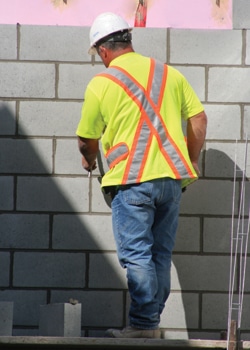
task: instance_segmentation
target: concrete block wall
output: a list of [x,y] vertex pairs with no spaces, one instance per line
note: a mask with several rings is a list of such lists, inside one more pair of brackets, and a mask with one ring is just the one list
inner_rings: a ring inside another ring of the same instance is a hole
[[[107,327],[124,327],[127,321],[128,297],[125,274],[117,261],[112,231],[110,201],[100,192],[100,175],[107,167],[101,155],[98,160],[99,166],[90,179],[82,169],[75,133],[80,116],[85,87],[92,76],[104,69],[100,59],[90,57],[87,53],[89,28],[49,26],[0,25],[0,211],[0,301],[14,301],[14,335],[38,335],[40,305],[68,302],[71,297],[82,303],[82,336],[102,336]],[[245,136],[250,134],[250,96],[249,91],[250,69],[250,30],[240,26],[241,9],[235,7],[236,30],[133,29],[133,40],[136,51],[156,58],[174,66],[186,75],[204,104],[208,117],[208,130],[206,143],[200,161],[202,172],[201,179],[189,188],[183,196],[177,242],[173,258],[172,277],[172,292],[160,323],[166,338],[192,338],[219,339],[221,330],[227,329],[229,266],[235,141],[238,140],[237,169],[242,169],[244,165]],[[248,317],[250,306],[250,284],[247,273],[242,324],[242,338],[250,338],[250,326]],[[241,182],[237,179],[235,215],[237,215]],[[248,196],[250,189],[248,183],[246,189]]]

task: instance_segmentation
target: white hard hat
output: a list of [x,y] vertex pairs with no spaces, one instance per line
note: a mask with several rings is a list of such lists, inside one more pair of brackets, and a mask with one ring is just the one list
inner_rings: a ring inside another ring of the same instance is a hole
[[91,27],[89,36],[90,38],[90,48],[88,52],[88,53],[92,55],[96,54],[96,50],[94,46],[98,41],[113,33],[123,31],[123,30],[127,30],[131,31],[132,29],[126,21],[121,17],[111,12],[105,12],[107,13],[103,13],[96,17]]

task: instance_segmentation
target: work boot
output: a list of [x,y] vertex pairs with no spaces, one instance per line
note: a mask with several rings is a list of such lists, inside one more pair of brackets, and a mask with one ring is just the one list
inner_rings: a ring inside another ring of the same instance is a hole
[[113,329],[108,329],[105,334],[106,337],[113,338],[155,338],[159,339],[161,338],[161,334],[159,329],[142,329],[130,327],[125,328],[121,330]]

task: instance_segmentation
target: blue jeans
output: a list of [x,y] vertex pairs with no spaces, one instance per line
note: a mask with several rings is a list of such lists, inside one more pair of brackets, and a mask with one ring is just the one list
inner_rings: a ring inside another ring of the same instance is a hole
[[170,280],[171,258],[174,246],[178,221],[180,198],[181,200],[181,182],[168,178],[162,178],[139,184],[120,186],[112,202],[112,215],[114,236],[116,241],[118,258],[122,267],[127,268],[127,280],[131,301],[129,313],[129,320],[132,327],[144,329],[154,329],[159,325],[160,317],[170,292]]

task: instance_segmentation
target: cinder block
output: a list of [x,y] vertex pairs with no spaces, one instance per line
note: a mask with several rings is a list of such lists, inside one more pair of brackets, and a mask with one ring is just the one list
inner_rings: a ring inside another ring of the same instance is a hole
[[0,54],[0,59],[16,59],[17,57],[17,33],[16,26],[14,25],[5,25],[1,24],[0,46],[1,47]]
[[227,328],[228,306],[228,294],[216,294],[218,293],[206,294],[204,293],[202,297],[202,331],[207,329],[212,330],[222,330]]
[[[211,143],[207,143],[205,167],[205,176],[210,177],[218,177],[216,178],[223,177],[227,177],[233,179],[234,177],[235,159],[235,155],[237,155],[236,165],[237,175],[238,178],[242,178],[242,171],[245,166],[244,162],[245,154],[245,144],[237,144],[237,148],[235,143],[226,144],[224,143],[219,143],[215,142]],[[250,173],[250,169],[246,169],[248,170],[247,177]],[[231,194],[233,191],[233,185],[232,187]]]
[[13,135],[15,132],[15,127],[16,119],[15,121],[16,109],[16,103],[13,101],[0,101],[0,135]]
[[[17,194],[17,206],[18,210],[36,211],[69,212],[77,211],[80,212],[87,212],[89,209],[89,183],[88,178],[75,178],[71,177],[65,178],[35,177],[31,177],[18,177]],[[33,196],[35,192],[37,196]],[[1,202],[1,195],[0,197],[0,204]]]
[[[204,107],[209,120],[207,128],[206,140],[231,140],[235,141],[236,139],[240,139],[241,127],[241,110],[239,105],[232,105],[204,104]],[[227,126],[225,129],[225,122]]]
[[85,288],[85,262],[86,258],[84,253],[75,254],[67,252],[63,253],[59,252],[55,252],[51,253],[47,252],[16,252],[14,256],[14,272],[13,285],[25,287],[41,287],[74,288]]
[[[176,63],[185,64],[221,64],[241,64],[242,48],[242,42],[241,31],[225,30],[197,30],[175,29],[171,29],[170,32],[171,45],[170,56],[170,60],[171,64],[178,64]],[[201,52],[200,48],[205,44],[206,43],[207,50]],[[224,74],[222,78],[224,83]]]
[[194,66],[196,67],[188,66],[176,66],[175,68],[184,75],[194,90],[201,101],[205,101],[205,69],[204,67],[200,67]]
[[12,213],[8,214],[0,214],[0,236],[1,248],[10,248],[45,249],[49,247],[49,215],[33,214],[19,214]]
[[[232,181],[220,180],[203,180],[201,179],[187,188],[187,190],[182,197],[181,206],[181,214],[192,214],[199,215],[197,214],[216,215],[231,215],[232,211],[232,197],[233,185]],[[236,185],[236,195],[238,195],[238,188]],[[234,212],[237,212],[237,205]]]
[[219,218],[214,217],[210,218],[204,218],[203,247],[204,252],[223,253],[229,253],[231,244],[231,226],[232,222],[231,218]]
[[116,247],[113,235],[111,215],[90,215],[86,214],[82,215],[74,215],[57,215],[54,217],[53,228],[53,235],[52,239],[53,249],[61,249],[66,250],[70,249],[79,250],[111,250],[115,251]]
[[[245,102],[250,102],[250,96],[248,92],[250,75],[250,68],[240,67],[222,67],[224,68],[215,67],[209,69],[208,92],[208,102],[232,102],[236,103]],[[225,86],[227,87],[225,90]]]
[[[9,285],[10,267],[10,253],[8,252],[0,252],[0,264],[1,268],[0,279],[0,287],[5,287]],[[0,237],[0,241],[1,243],[1,239]]]
[[59,70],[59,81],[58,94],[59,98],[70,98],[83,100],[85,90],[89,81],[97,74],[105,70],[105,67],[102,65],[96,65],[92,66],[88,65],[66,64],[61,64]]
[[41,98],[51,98],[55,97],[55,66],[52,64],[48,64],[30,63],[24,62],[20,63],[12,62],[0,62],[0,74],[1,78],[0,95],[3,97],[12,97]]
[[[45,140],[37,139],[27,140],[5,139],[1,139],[0,142],[1,171],[3,173],[30,173],[43,174],[52,173],[52,140]],[[12,153],[15,153],[15,161],[13,161]]]
[[92,185],[92,208],[91,208],[93,212],[111,213],[111,200],[109,196],[108,195],[104,195],[102,191],[101,190],[99,179],[95,178],[93,178]]
[[169,297],[166,303],[166,306],[161,316],[161,320],[160,327],[164,328],[184,330],[188,328],[194,329],[198,329],[199,319],[199,297],[197,293],[190,293],[192,294],[184,293],[172,292]]
[[[20,59],[29,60],[36,60],[43,61],[47,60],[52,61],[86,61],[90,62],[91,57],[88,53],[89,43],[89,27],[65,26],[24,26],[21,27]],[[78,44],[82,42],[82,46]]]
[[14,203],[13,200],[14,184],[14,180],[13,176],[1,176],[0,179],[0,187],[1,191],[0,202],[0,210],[13,210]]
[[0,302],[0,336],[12,336],[13,320],[13,302]]
[[233,1],[233,28],[236,29],[241,29],[250,28],[250,19],[249,15],[250,11],[250,4],[249,0],[236,0],[238,1]]
[[[166,62],[167,56],[167,29],[157,28],[134,28],[132,33],[133,41],[133,46],[136,51],[146,56],[151,57],[153,52],[154,57],[162,62]],[[150,45],[148,45],[149,43],[150,41]]]
[[118,261],[116,253],[102,253],[98,254],[97,253],[93,254],[90,254],[89,265],[89,288],[122,288],[126,288],[127,286],[126,274],[126,270],[121,267]]
[[[82,101],[77,102],[41,101],[23,101],[20,103],[19,118],[19,123],[21,126],[21,131],[19,128],[19,135],[40,136],[71,136],[75,138],[75,131],[81,115]],[[75,149],[77,148],[75,144]]]
[[176,272],[172,276],[172,281],[171,285],[173,290],[192,291],[194,290],[199,291],[218,291],[223,292],[227,291],[228,287],[229,279],[229,275],[230,257],[226,256],[206,255],[197,256],[189,254],[191,255],[173,255],[173,262],[172,271],[174,265]]
[[101,328],[99,327],[106,328],[114,327],[119,328],[123,326],[124,314],[124,292],[121,290],[116,291],[112,290],[90,290],[84,291],[77,289],[79,290],[69,290],[65,291],[61,290],[52,290],[51,295],[51,303],[59,303],[69,299],[73,297],[79,301],[82,305],[82,327]]
[[250,106],[245,106],[244,109],[244,118],[243,129],[244,127],[243,131],[244,139],[247,135],[249,141],[250,137]]
[[68,303],[60,303],[56,304],[41,305],[40,309],[39,332],[40,337],[41,336],[77,337],[81,337],[81,304],[75,304],[75,305]]
[[87,172],[83,169],[81,161],[81,156],[77,149],[76,140],[68,140],[62,139],[64,140],[57,140],[57,145],[55,155],[55,173],[58,174],[78,174],[83,175],[83,174],[87,175]]
[[45,305],[47,301],[47,292],[45,289],[41,291],[37,289],[35,290],[27,290],[27,288],[23,290],[19,289],[19,290],[12,289],[12,290],[6,288],[0,291],[0,301],[13,301],[14,305],[14,309],[13,322],[14,326],[18,326],[19,330],[22,326],[27,329],[29,327],[31,328],[39,325],[39,315],[40,305]]
[[196,252],[200,251],[200,219],[196,217],[180,217],[179,220],[178,230],[177,232],[175,248],[175,252],[181,252],[179,251],[188,252]]

